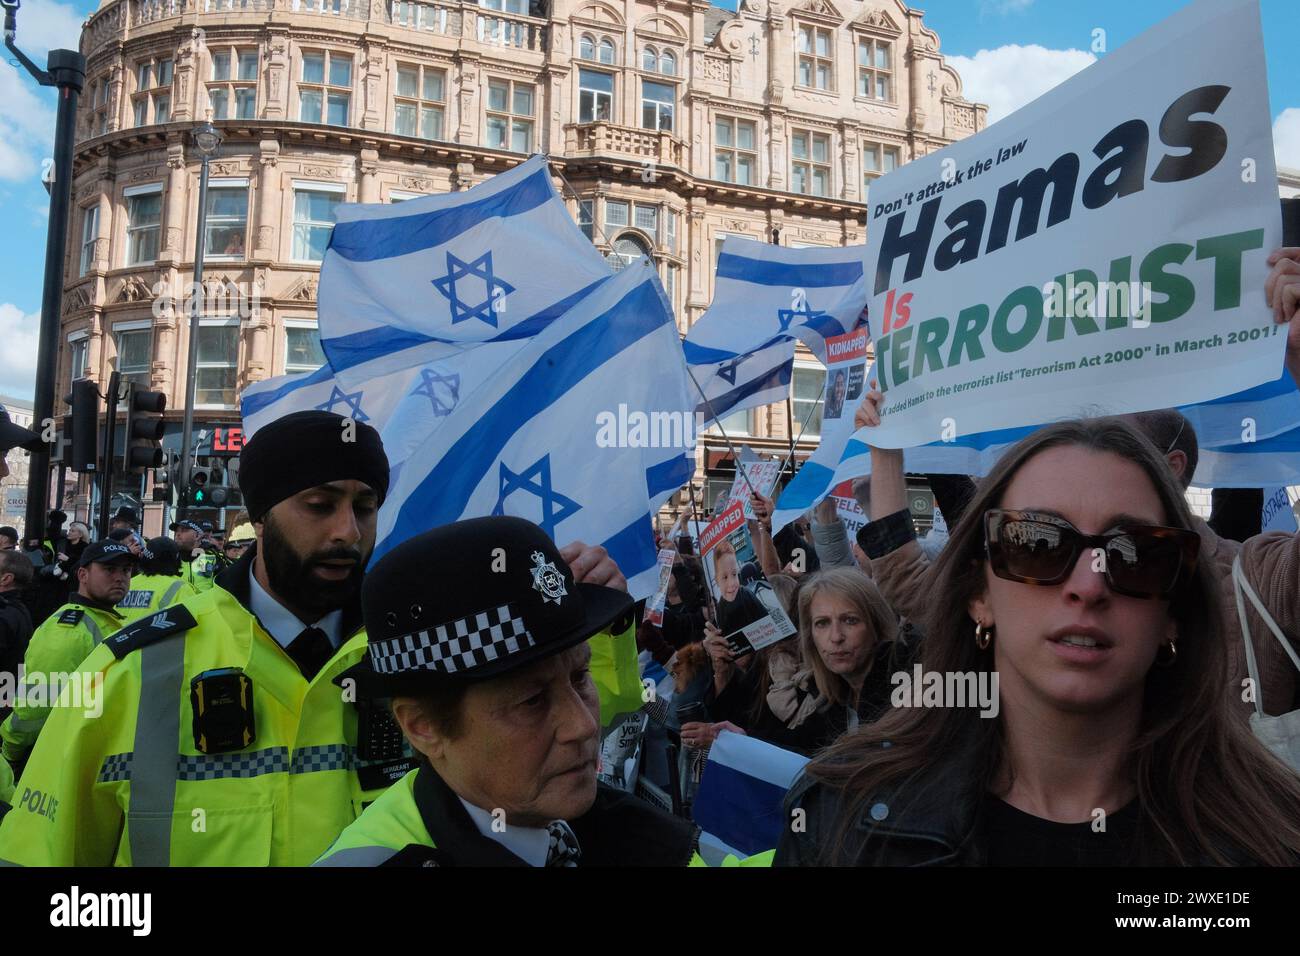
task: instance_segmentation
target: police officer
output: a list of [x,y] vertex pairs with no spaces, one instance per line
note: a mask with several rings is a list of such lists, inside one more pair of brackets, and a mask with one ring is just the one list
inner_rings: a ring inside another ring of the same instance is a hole
[[200,538],[203,533],[200,523],[187,519],[181,519],[171,525],[182,562],[182,575],[190,586],[196,591],[204,591],[212,587],[217,568],[214,556],[200,547]]
[[198,593],[182,576],[180,552],[174,540],[163,536],[148,540],[145,550],[148,556],[140,560],[140,572],[132,577],[129,591],[117,607],[129,620],[133,620],[194,596]]
[[[127,594],[136,558],[123,543],[104,541],[88,545],[76,569],[79,587],[66,603],[38,627],[31,638],[24,656],[24,690],[13,712],[0,727],[3,757],[16,769],[25,762],[52,711],[48,690],[54,686],[52,675],[74,674],[91,652],[108,637],[127,623],[127,617],[114,606]],[[38,681],[47,691],[36,694],[32,689]]]
[[470,519],[426,532],[393,549],[370,571],[363,592],[363,609],[370,639],[366,659],[347,675],[357,680],[359,693],[393,698],[393,712],[411,746],[423,756],[422,765],[379,798],[340,837],[319,862],[326,866],[431,865],[475,866],[686,865],[695,858],[696,828],[630,795],[597,783],[600,701],[591,672],[592,644],[628,627],[634,606],[625,589],[580,581],[543,530],[517,517]]
[[[0,826],[0,860],[27,865],[303,865],[314,860],[369,801],[412,766],[395,726],[359,709],[334,681],[365,653],[359,599],[362,572],[375,543],[377,511],[388,489],[388,464],[377,431],[332,413],[307,410],[266,424],[241,452],[241,486],[258,541],[208,591],[134,622],[107,640],[84,665],[102,674],[102,716],[89,720],[80,709],[56,709],[17,786],[18,799]],[[57,800],[57,814],[41,812]]]

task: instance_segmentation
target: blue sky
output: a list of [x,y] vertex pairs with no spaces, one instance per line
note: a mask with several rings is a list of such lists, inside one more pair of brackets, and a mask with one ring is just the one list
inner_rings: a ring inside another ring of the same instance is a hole
[[[913,0],[926,11],[926,24],[939,34],[942,51],[962,75],[967,97],[990,105],[990,120],[997,120],[1089,64],[1095,29],[1104,29],[1107,49],[1112,51],[1187,4],[1187,0],[1007,0]],[[39,178],[41,158],[51,152],[54,120],[54,97],[11,64],[7,55],[0,65],[0,208],[3,212],[0,249],[0,393],[30,398],[34,376],[48,200]],[[1300,72],[1294,67],[1294,48],[1300,37],[1300,4],[1293,0],[1261,0],[1275,140],[1280,163],[1300,169]],[[41,65],[50,47],[77,47],[80,21],[97,7],[97,0],[26,0],[19,11],[19,45]],[[856,0],[838,0],[846,14],[857,5]],[[734,0],[720,1],[734,8]]]

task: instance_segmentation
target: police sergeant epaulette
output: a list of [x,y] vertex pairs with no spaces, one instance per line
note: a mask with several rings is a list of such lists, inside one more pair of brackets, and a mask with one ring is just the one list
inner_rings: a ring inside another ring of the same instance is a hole
[[134,650],[148,645],[170,635],[185,631],[197,626],[197,622],[187,608],[181,605],[175,605],[148,616],[142,618],[119,631],[104,642],[110,649],[116,658],[121,659]]
[[78,624],[84,616],[84,609],[76,607],[71,607],[64,610],[57,619],[57,623],[70,626]]

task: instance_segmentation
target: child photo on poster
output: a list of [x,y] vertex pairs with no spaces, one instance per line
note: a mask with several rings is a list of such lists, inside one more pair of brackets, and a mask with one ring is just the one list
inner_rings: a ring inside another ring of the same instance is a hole
[[744,514],[744,502],[735,501],[704,529],[700,542],[701,555],[716,610],[717,626],[733,652],[739,657],[758,650],[795,633],[795,627],[777,600],[761,569]]

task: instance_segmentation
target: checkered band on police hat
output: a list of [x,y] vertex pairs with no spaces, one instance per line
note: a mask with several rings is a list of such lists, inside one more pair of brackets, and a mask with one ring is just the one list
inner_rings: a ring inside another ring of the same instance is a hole
[[512,604],[505,604],[427,629],[384,640],[371,642],[368,649],[372,668],[378,674],[393,675],[416,671],[434,671],[446,674],[460,673],[498,660],[534,646],[536,642],[525,626],[525,622]]

